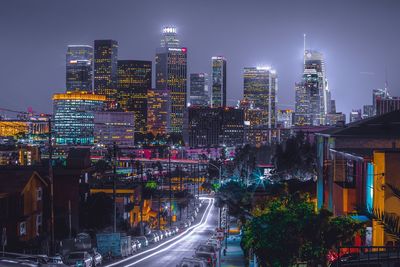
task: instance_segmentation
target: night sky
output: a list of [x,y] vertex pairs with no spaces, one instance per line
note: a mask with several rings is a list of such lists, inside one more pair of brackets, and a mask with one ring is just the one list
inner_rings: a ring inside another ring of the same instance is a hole
[[21,110],[31,107],[37,112],[52,112],[51,94],[65,91],[65,54],[68,44],[93,44],[93,39],[116,39],[119,43],[119,59],[154,60],[155,50],[159,45],[162,25],[176,25],[182,45],[188,47],[188,72],[211,72],[211,56],[222,55],[227,58],[228,82],[228,103],[233,106],[243,94],[243,67],[262,65],[270,65],[277,70],[279,77],[279,91],[278,96],[280,108],[294,107],[294,83],[300,79],[302,72],[303,33],[307,34],[307,47],[324,52],[329,86],[338,109],[348,114],[352,108],[362,108],[362,104],[372,104],[371,90],[384,87],[386,72],[390,95],[400,96],[400,0],[359,1],[287,0],[274,1],[260,0],[219,0],[145,1],[137,0],[123,1],[83,0],[63,1],[1,0],[0,5],[0,107]]

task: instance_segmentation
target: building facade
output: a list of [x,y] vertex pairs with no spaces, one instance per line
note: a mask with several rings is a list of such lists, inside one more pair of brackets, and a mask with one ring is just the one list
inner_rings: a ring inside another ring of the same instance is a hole
[[368,118],[374,116],[374,106],[372,105],[364,105],[363,108],[363,112],[362,117],[363,119]]
[[167,127],[167,132],[174,132],[178,133],[182,132],[185,123],[184,119],[184,115],[187,104],[187,48],[183,47],[180,47],[179,40],[177,39],[176,28],[172,27],[164,27],[162,33],[161,47],[157,49],[155,62],[156,68],[156,89],[161,90],[168,90],[170,94],[170,105],[169,116],[170,116]]
[[243,144],[244,136],[244,114],[242,109],[230,108],[221,108],[199,107],[189,107],[188,116],[189,123],[188,127],[189,143],[190,147],[207,147],[207,148],[224,146],[237,146]]
[[111,146],[115,143],[117,146],[122,148],[127,147],[134,147],[134,131],[135,127],[134,112],[101,111],[99,112],[94,112],[94,140],[95,144],[107,146]]
[[295,125],[301,126],[314,125],[312,126],[326,125],[326,115],[331,112],[330,108],[331,104],[330,94],[326,77],[325,66],[323,54],[317,51],[309,50],[304,50],[304,67],[302,81],[295,85],[296,97],[296,103]]
[[95,40],[94,43],[94,93],[101,95],[105,95],[107,98],[107,108],[111,109],[115,108],[116,103],[117,91],[117,71],[118,49],[118,42],[114,40]]
[[382,98],[378,96],[377,98],[376,96],[376,115],[382,115],[382,114],[397,110],[400,110],[400,97],[390,97]]
[[208,74],[206,73],[191,73],[190,76],[190,98],[189,100],[190,106],[209,106],[210,104],[210,98],[209,83]]
[[66,91],[92,91],[93,75],[93,47],[88,45],[69,45],[67,49],[66,60]]
[[226,66],[227,62],[225,58],[221,56],[212,57],[212,77],[211,100],[211,105],[213,108],[224,107],[226,106],[226,96],[227,94],[226,89],[227,81],[226,74],[227,76]]
[[361,109],[353,109],[350,113],[350,123],[355,122],[362,119],[362,116]]
[[152,61],[124,60],[118,60],[118,91],[117,96],[119,108],[125,111],[132,111],[135,115],[135,132],[146,133],[147,131],[147,117],[148,103],[147,98],[148,94],[148,90],[152,88]]
[[276,108],[277,97],[276,99],[277,91],[277,78],[276,71],[269,68],[257,67],[249,67],[244,69],[244,100],[250,103],[251,109],[255,109],[259,110],[262,114],[262,120],[260,121],[260,125],[265,127],[272,128],[276,128],[276,119],[277,115]]
[[282,128],[291,128],[293,124],[293,115],[294,111],[290,109],[280,109],[278,110],[277,121],[278,125]]
[[388,92],[386,88],[382,89],[373,89],[372,94],[372,103],[374,111],[374,115],[377,115],[377,99],[386,99],[390,97]]
[[161,135],[166,134],[168,129],[168,125],[170,125],[170,112],[169,114],[170,109],[171,101],[168,89],[164,89],[160,90],[155,88],[148,90],[148,113],[147,111],[148,117],[147,121],[148,123],[148,132],[150,132],[154,135],[160,134]]
[[94,141],[94,112],[102,110],[107,97],[103,95],[90,94],[84,91],[75,91],[73,92],[68,92],[64,94],[53,94],[53,121],[54,133],[56,140],[56,144],[61,145],[93,145]]

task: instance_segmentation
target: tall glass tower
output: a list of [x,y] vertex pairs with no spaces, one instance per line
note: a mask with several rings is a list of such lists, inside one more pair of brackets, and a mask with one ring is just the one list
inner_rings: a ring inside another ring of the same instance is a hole
[[66,91],[92,91],[93,67],[93,48],[88,45],[69,45],[67,49],[66,58]]
[[244,100],[250,103],[251,108],[260,110],[262,118],[261,121],[261,125],[270,128],[275,128],[277,115],[276,107],[277,97],[276,99],[277,91],[277,78],[276,71],[267,67],[245,67],[244,70]]
[[151,79],[152,79],[152,61],[124,60],[118,60],[118,103],[121,109],[125,111],[133,111],[135,119],[135,132],[146,133],[147,131],[147,113],[148,105],[147,98],[148,92],[152,87]]
[[218,56],[216,57],[212,57],[212,90],[211,103],[212,107],[225,107],[226,105],[226,60],[224,57]]
[[177,38],[177,32],[175,27],[164,27],[162,30],[162,35],[161,46],[156,51],[156,56],[155,60],[156,64],[156,89],[161,90],[166,90],[170,92],[170,102],[169,119],[167,127],[167,132],[172,132],[181,133],[185,124],[184,115],[187,103],[187,48],[181,47],[178,39]]
[[107,98],[108,105],[106,106],[109,108],[114,108],[117,95],[117,70],[118,48],[118,42],[114,40],[94,40],[94,90],[96,94],[105,95]]
[[190,76],[190,105],[193,106],[208,106],[210,101],[209,89],[209,85],[208,74],[206,73],[191,73]]

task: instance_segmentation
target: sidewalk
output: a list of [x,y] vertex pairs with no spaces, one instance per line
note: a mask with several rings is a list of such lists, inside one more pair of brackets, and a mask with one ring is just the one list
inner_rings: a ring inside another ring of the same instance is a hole
[[245,266],[245,261],[244,257],[243,252],[240,245],[240,236],[238,235],[230,235],[228,239],[228,246],[226,256],[223,255],[223,250],[225,247],[225,240],[222,245],[221,258],[221,267],[241,267]]

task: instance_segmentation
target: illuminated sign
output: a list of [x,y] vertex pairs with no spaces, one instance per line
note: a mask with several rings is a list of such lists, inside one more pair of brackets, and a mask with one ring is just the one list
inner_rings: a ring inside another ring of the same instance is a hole
[[181,52],[186,53],[187,52],[187,48],[168,48],[168,51]]

